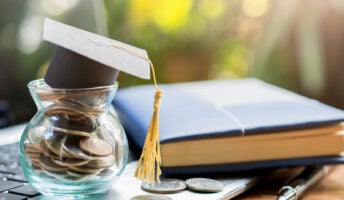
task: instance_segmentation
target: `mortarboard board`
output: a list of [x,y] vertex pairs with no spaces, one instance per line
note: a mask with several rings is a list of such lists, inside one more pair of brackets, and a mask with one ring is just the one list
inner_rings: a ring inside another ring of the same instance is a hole
[[122,49],[113,46],[119,46],[126,49],[130,49],[143,55],[148,58],[146,51],[130,45],[111,39],[64,24],[50,19],[45,19],[44,26],[43,39],[53,44],[57,45],[44,79],[47,84],[54,88],[84,88],[110,85],[114,83],[119,71],[122,71],[135,76],[146,79],[150,79],[150,70],[149,61]]

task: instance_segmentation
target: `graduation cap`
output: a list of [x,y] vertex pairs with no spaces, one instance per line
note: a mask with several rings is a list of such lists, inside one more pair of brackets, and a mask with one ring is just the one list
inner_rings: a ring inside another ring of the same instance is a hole
[[145,50],[114,40],[70,26],[61,23],[50,19],[45,19],[44,26],[43,39],[56,45],[56,48],[45,76],[44,80],[51,88],[63,88],[67,89],[86,88],[110,85],[114,84],[119,71],[122,71],[135,76],[146,79],[150,79],[150,69],[152,69],[154,81],[156,88],[154,103],[154,112],[147,133],[145,142],[141,156],[139,160],[135,176],[140,179],[154,184],[155,180],[159,182],[161,157],[160,158],[159,129],[159,114],[162,91],[157,85],[155,76],[154,67]]
[[[45,76],[44,79],[47,84],[54,88],[84,88],[110,85],[114,83],[119,72],[122,71],[140,78],[146,79],[150,79],[150,71],[149,60],[145,59],[130,52],[124,49],[129,49],[140,54],[148,58],[147,52],[142,49],[111,39],[64,24],[50,19],[45,19],[44,26],[43,39],[56,45],[56,48]],[[115,48],[117,46],[124,48]]]

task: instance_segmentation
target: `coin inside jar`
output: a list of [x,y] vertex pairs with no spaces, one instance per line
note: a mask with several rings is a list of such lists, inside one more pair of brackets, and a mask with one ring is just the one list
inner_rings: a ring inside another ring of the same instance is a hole
[[90,161],[86,160],[84,160],[76,158],[65,158],[67,159],[62,159],[58,160],[52,159],[53,162],[61,166],[69,167],[70,166],[81,166],[86,164]]
[[69,168],[61,166],[54,163],[50,158],[46,157],[45,156],[41,154],[39,158],[40,166],[45,169],[50,171],[57,172],[62,172],[67,170]]
[[141,188],[145,191],[152,193],[163,194],[170,194],[179,192],[185,189],[186,187],[186,185],[184,181],[177,179],[162,179],[161,178],[160,183],[155,183],[154,185],[147,182],[143,182],[141,185]]
[[38,127],[38,128],[31,130],[28,132],[28,137],[29,141],[33,144],[39,144],[44,137],[44,132],[45,134],[46,128],[44,127]]
[[111,145],[110,145],[105,141],[98,138],[92,137],[88,138],[84,138],[79,141],[79,145],[81,149],[85,152],[90,155],[97,156],[107,156],[111,154],[113,150],[112,149]]
[[95,158],[84,153],[79,147],[79,142],[81,139],[81,137],[68,136],[66,140],[62,145],[63,145],[63,150],[70,154],[76,158],[87,160],[91,160],[95,159]]
[[106,168],[110,167],[115,164],[115,157],[111,154],[108,156],[104,157],[100,157],[96,159],[92,160],[91,160],[87,163],[87,167],[88,166],[96,168]]
[[83,111],[84,113],[91,114],[99,114],[104,106],[105,105],[99,105],[98,103],[96,107],[95,107],[91,105],[86,102],[84,97],[82,101],[77,99],[63,98],[59,100],[60,103],[61,101],[61,106],[65,107],[76,108]]
[[77,111],[73,109],[61,107],[52,107],[54,108],[47,109],[45,113],[50,119],[50,120],[54,125],[56,127],[64,129],[71,130],[86,132],[93,132],[96,128],[95,123],[91,116],[85,114]]
[[43,139],[40,143],[40,144],[39,148],[43,155],[47,157],[55,159],[59,159],[59,156],[54,153],[48,149],[47,145],[46,147],[46,143]]
[[54,153],[60,157],[68,158],[72,158],[74,157],[63,149],[63,144],[65,143],[67,136],[61,135],[53,135],[51,138],[43,140],[50,151]]
[[100,168],[94,168],[86,166],[79,166],[81,167],[75,166],[69,166],[69,168],[77,172],[83,173],[86,174],[93,174],[101,172],[104,169]]
[[89,178],[93,177],[97,175],[97,173],[95,174],[89,174],[81,173],[76,171],[70,170],[68,170],[67,173],[69,175],[72,177],[73,177],[80,180],[82,179]]
[[39,147],[39,145],[38,144],[26,143],[25,142],[24,147],[25,151],[27,152],[38,153],[40,152]]
[[216,180],[207,178],[191,178],[186,180],[187,187],[192,190],[202,192],[219,192],[223,190],[224,186],[222,183]]
[[58,127],[54,127],[53,129],[53,133],[56,134],[64,135],[65,134],[77,136],[90,137],[90,133],[81,131],[77,131],[69,129],[60,128]]

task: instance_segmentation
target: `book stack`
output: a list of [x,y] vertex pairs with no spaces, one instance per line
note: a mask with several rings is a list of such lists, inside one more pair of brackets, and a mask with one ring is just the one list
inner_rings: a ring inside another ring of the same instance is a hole
[[[160,115],[161,152],[163,172],[169,174],[191,174],[221,172],[230,172],[307,165],[343,163],[344,140],[344,112],[316,101],[252,78],[232,80],[217,80],[163,85],[162,88],[164,92]],[[120,90],[115,98],[114,103],[121,121],[127,133],[132,148],[142,148],[151,115],[154,90],[154,86],[149,85],[129,88]],[[141,100],[139,105],[137,99]]]

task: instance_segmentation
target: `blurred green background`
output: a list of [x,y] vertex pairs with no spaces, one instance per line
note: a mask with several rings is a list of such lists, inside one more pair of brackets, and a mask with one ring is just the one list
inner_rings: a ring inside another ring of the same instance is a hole
[[[169,83],[213,79],[229,79],[249,76],[258,78],[343,109],[344,103],[344,0],[287,0],[151,0],[1,0],[0,5],[0,98],[7,101],[0,101],[0,105],[4,108],[0,114],[6,117],[8,125],[24,122],[31,118],[36,109],[26,87],[29,81],[43,77],[54,47],[41,39],[43,19],[49,17],[62,22],[146,49],[155,65],[159,83]],[[142,80],[120,73],[119,80],[121,87],[153,83],[150,81]]]

